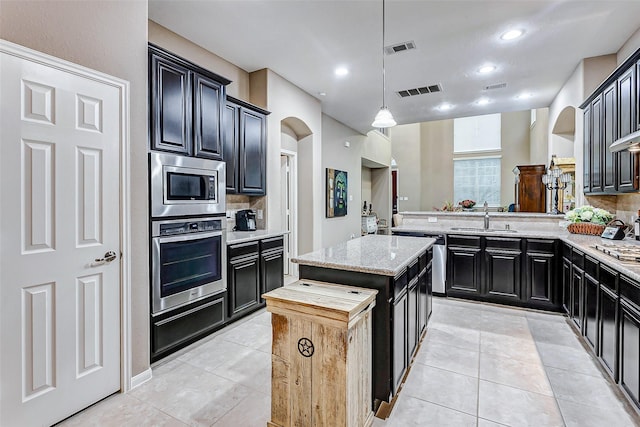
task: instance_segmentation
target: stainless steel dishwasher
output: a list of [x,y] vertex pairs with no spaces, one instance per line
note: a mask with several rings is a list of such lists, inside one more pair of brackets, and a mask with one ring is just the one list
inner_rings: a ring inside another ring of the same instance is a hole
[[447,262],[446,239],[446,235],[442,234],[437,234],[425,232],[393,231],[392,235],[404,236],[421,237],[434,238],[436,241],[433,247],[432,280],[432,289],[434,295],[442,296],[446,296],[446,266]]

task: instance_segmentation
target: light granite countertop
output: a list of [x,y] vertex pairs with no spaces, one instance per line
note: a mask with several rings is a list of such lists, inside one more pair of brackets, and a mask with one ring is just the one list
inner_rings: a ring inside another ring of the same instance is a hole
[[492,232],[452,230],[450,224],[428,223],[411,225],[402,225],[391,229],[392,231],[417,232],[452,235],[474,235],[508,237],[559,239],[568,244],[634,280],[640,282],[640,263],[620,261],[594,248],[595,244],[632,245],[640,246],[640,242],[629,238],[622,240],[614,241],[596,236],[569,233],[566,229],[560,227],[556,229],[547,227],[538,229],[532,228],[522,228],[514,232],[509,232],[498,229]]
[[255,240],[259,240],[272,237],[280,236],[289,233],[288,231],[278,230],[257,230],[253,231],[227,231],[227,244],[233,244],[246,242]]
[[[391,232],[397,231],[400,232],[416,232],[451,235],[474,235],[489,236],[533,238],[557,238],[571,234],[565,229],[560,227],[554,228],[547,227],[538,229],[534,228],[523,228],[517,229],[513,228],[509,231],[504,229],[490,227],[491,231],[489,232],[481,230],[482,226],[479,226],[477,231],[467,230],[454,230],[451,225],[447,224],[435,223],[427,224],[403,225],[391,228]],[[460,223],[459,227],[472,228],[476,226]]]
[[367,273],[388,276],[395,276],[422,252],[426,250],[434,244],[436,239],[399,236],[381,235],[370,234],[341,243],[293,258],[292,261],[302,265],[330,268],[334,269]]

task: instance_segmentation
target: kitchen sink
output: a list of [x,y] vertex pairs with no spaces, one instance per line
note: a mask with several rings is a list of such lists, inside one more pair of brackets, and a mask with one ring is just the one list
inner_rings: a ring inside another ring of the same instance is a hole
[[513,233],[517,233],[517,230],[507,229],[500,229],[492,228],[486,229],[478,227],[451,227],[451,230],[456,231],[460,231],[481,232],[500,232]]

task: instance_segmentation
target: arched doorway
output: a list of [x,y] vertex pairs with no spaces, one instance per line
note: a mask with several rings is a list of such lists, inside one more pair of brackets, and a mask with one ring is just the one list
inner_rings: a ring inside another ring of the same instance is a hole
[[281,145],[280,162],[281,192],[280,219],[282,228],[290,232],[285,239],[285,274],[297,278],[297,265],[290,262],[290,258],[313,250],[313,224],[314,220],[312,178],[313,153],[312,146],[312,133],[309,127],[301,120],[295,117],[288,117],[281,121]]

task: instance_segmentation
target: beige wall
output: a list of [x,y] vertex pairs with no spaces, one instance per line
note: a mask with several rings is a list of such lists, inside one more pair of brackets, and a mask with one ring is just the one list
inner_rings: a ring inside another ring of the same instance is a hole
[[[445,201],[452,202],[453,194],[453,120],[442,120],[430,122],[421,123],[420,127],[421,133],[421,172],[398,171],[398,181],[410,179],[420,179],[422,191],[421,198],[421,210],[427,211],[442,207]],[[400,212],[405,210],[403,205],[400,201],[398,207]]]
[[547,164],[547,159],[551,158],[548,154],[548,138],[549,116],[549,108],[540,108],[535,110],[536,112],[536,120],[532,125],[530,131],[530,140],[529,163],[532,164]]
[[130,113],[131,211],[132,291],[132,374],[136,375],[148,369],[150,357],[149,346],[148,208],[147,135],[147,1],[94,1],[90,2],[68,1],[3,1],[0,5],[0,38],[103,72],[130,81]]
[[[453,126],[454,120],[442,120],[410,125],[400,126],[392,131],[393,145],[393,156],[398,165],[398,176],[399,196],[409,196],[409,201],[398,201],[398,211],[428,211],[436,208],[441,209],[446,202],[455,203],[453,196]],[[530,164],[530,110],[515,112],[503,113],[501,119],[501,137],[502,141],[501,160],[501,205],[505,206],[514,201],[514,178],[512,170],[516,165]]]
[[616,61],[618,65],[622,64],[627,58],[640,48],[640,27],[625,43],[619,50],[616,55]]
[[[324,178],[326,168],[339,169],[347,172],[348,197],[347,206],[347,215],[343,217],[328,218],[324,214],[322,221],[322,247],[327,247],[349,239],[351,235],[360,236],[360,231],[362,198],[361,197],[361,175],[362,171],[361,160],[361,155],[363,148],[363,140],[358,132],[328,116],[323,114],[322,119],[322,173]],[[326,200],[326,181],[323,185],[323,207]],[[349,141],[349,147],[345,147],[344,141]]]
[[[299,181],[298,194],[309,199],[305,206],[298,205],[306,211],[299,211],[299,221],[310,221],[311,227],[299,227],[300,237],[303,237],[303,232],[308,234],[303,241],[299,241],[299,252],[303,253],[308,250],[320,248],[324,207],[323,187],[324,177],[321,163],[322,119],[321,102],[286,80],[271,70],[262,70],[251,74],[251,86],[265,90],[267,94],[251,93],[252,98],[266,100],[265,108],[271,112],[267,120],[267,228],[281,229],[281,215],[269,215],[269,212],[277,212],[280,205],[280,174],[279,169],[281,145],[281,124],[283,120],[294,117],[303,123],[310,134],[298,143],[298,169]],[[304,141],[305,153],[300,151]],[[299,197],[299,203],[303,202]]]
[[515,166],[531,164],[530,159],[530,120],[531,114],[530,110],[505,113],[501,114],[501,153],[502,157],[501,162],[501,205],[506,206],[515,202],[514,175],[512,171]]
[[360,209],[362,210],[365,202],[368,209],[369,204],[372,203],[372,179],[371,175],[372,173],[372,169],[368,167],[362,166],[361,169],[361,194]]
[[149,42],[157,45],[202,67],[232,81],[226,88],[228,95],[250,102],[249,89],[249,74],[245,71],[229,62],[153,21],[148,20],[148,34]]
[[[421,125],[417,123],[415,124],[402,125],[391,128],[390,133],[392,141],[392,156],[396,161],[398,173],[398,197],[403,198],[408,197],[408,200],[398,200],[400,211],[417,211],[422,209],[421,199],[422,191],[422,179],[415,179],[421,169]],[[404,176],[405,171],[413,173],[418,173],[413,177],[408,175]]]

